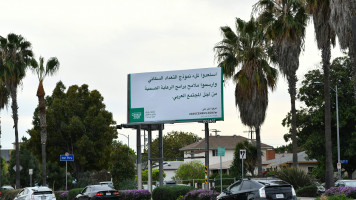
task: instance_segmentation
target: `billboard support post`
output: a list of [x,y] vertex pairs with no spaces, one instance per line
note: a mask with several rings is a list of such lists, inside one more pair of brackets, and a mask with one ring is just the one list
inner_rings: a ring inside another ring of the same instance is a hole
[[152,143],[151,142],[152,138],[152,134],[151,125],[148,125],[148,188],[149,192],[153,193],[152,192],[152,164],[151,157],[152,149],[151,151],[152,145],[151,147]]
[[138,189],[142,189],[142,168],[141,151],[141,127],[139,124],[137,127],[137,179]]
[[205,123],[205,167],[207,171],[206,170],[205,184],[206,182],[205,186],[205,189],[208,190],[209,190],[209,123]]
[[160,186],[163,186],[163,136],[162,125],[159,125],[159,180]]

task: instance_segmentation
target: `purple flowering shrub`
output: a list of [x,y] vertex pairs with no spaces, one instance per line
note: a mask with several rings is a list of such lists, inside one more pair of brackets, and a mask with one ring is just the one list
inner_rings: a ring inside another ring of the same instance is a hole
[[151,198],[151,193],[147,190],[142,189],[138,190],[123,190],[119,191],[119,193],[120,199],[125,200],[150,200]]
[[325,191],[325,195],[330,196],[334,195],[345,194],[346,196],[356,198],[356,187],[331,187],[331,188]]
[[65,192],[55,192],[56,199],[59,200],[67,200],[68,198],[68,191],[63,191]]
[[207,190],[201,189],[199,190],[193,190],[189,192],[184,196],[184,200],[215,200],[219,193],[216,193],[218,192],[211,190]]

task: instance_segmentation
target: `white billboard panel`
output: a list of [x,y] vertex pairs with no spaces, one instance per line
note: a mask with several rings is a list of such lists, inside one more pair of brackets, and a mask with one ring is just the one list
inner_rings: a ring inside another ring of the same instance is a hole
[[128,79],[129,88],[128,89],[128,123],[140,123],[144,124],[155,123],[163,123],[167,121],[174,122],[195,121],[208,120],[212,119],[217,120],[223,120],[223,85],[222,68],[206,68],[198,69],[160,72],[129,74]]

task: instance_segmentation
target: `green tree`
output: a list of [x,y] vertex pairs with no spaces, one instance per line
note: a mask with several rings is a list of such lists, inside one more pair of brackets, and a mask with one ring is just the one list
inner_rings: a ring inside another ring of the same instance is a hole
[[240,150],[245,148],[246,152],[246,158],[244,161],[244,175],[247,171],[248,172],[253,176],[254,176],[254,171],[256,167],[257,161],[257,147],[252,144],[248,141],[246,140],[242,142],[241,142],[236,145],[234,155],[233,162],[230,168],[231,174],[232,174],[236,177],[240,177],[241,176],[242,168],[241,164],[242,162],[240,158]]
[[[159,181],[159,169],[153,169],[152,172],[152,181]],[[147,169],[143,171],[142,172],[142,181],[148,181],[148,169]],[[163,172],[163,177],[166,177],[166,173]]]
[[[9,94],[7,89],[6,88],[5,84],[4,84],[0,82],[0,112],[6,106],[7,106],[9,98]],[[1,119],[0,122],[0,152],[1,150],[1,136],[2,132],[1,125]],[[4,184],[1,183],[3,183],[2,178],[3,180],[3,173],[0,173],[0,186]],[[2,172],[3,167],[1,163],[0,166],[0,172]],[[0,67],[2,67],[1,64],[1,60],[0,63]]]
[[126,145],[124,145],[120,142],[114,142],[114,149],[111,156],[113,161],[110,170],[115,188],[120,189],[124,187],[126,183],[131,181],[135,179],[135,163],[136,157],[134,151],[131,149]]
[[205,168],[204,164],[201,161],[195,160],[189,162],[181,164],[175,172],[175,176],[172,178],[175,180],[183,180],[200,179],[204,179],[205,175],[205,171],[204,173]]
[[[46,101],[47,109],[46,113],[47,125],[47,159],[46,160],[63,167],[65,163],[59,161],[58,156],[67,152],[74,154],[75,158],[74,162],[68,163],[68,171],[72,173],[75,178],[78,178],[78,174],[82,172],[97,170],[108,169],[112,161],[110,154],[113,150],[112,140],[117,138],[117,132],[114,125],[116,124],[111,113],[105,109],[105,105],[103,102],[103,98],[97,90],[89,91],[89,86],[84,84],[80,87],[76,85],[70,86],[67,91],[62,82],[58,82],[51,96],[46,96]],[[27,131],[31,137],[27,146],[40,161],[41,155],[41,148],[40,144],[41,140],[40,134],[41,130],[39,112],[38,108],[34,111],[33,124],[33,128]]]
[[1,169],[0,174],[1,172],[1,181],[2,185],[7,185],[9,184],[8,175],[9,175],[8,173],[8,169],[7,164],[4,158],[2,157],[0,157],[0,161]]
[[325,112],[325,133],[326,169],[326,188],[330,188],[334,184],[333,177],[332,153],[331,151],[332,147],[331,136],[331,122],[330,99],[330,64],[331,48],[331,44],[335,45],[335,35],[334,31],[331,27],[330,22],[330,15],[331,11],[330,6],[330,0],[307,0],[307,4],[309,13],[311,14],[313,18],[315,34],[318,48],[322,50],[322,59],[324,74],[324,90]]
[[[188,145],[196,142],[200,140],[201,138],[196,135],[197,134],[185,132],[172,131],[163,136],[163,147],[164,157],[168,159],[169,160],[183,160],[184,154],[184,152],[179,150],[181,148]],[[154,158],[158,158],[159,156],[159,147],[158,149],[159,143],[158,138],[157,138],[152,141],[152,157]]]
[[[65,167],[61,167],[53,163],[49,162],[46,164],[48,170],[47,177],[47,182],[49,186],[50,187],[55,189],[56,190],[65,190],[65,188],[66,182],[65,184],[66,176],[66,172]],[[72,176],[68,174],[67,178],[68,182],[68,186],[70,186],[73,180]]]
[[27,41],[20,35],[11,33],[7,35],[7,38],[0,36],[0,58],[1,62],[0,73],[1,74],[0,79],[1,83],[6,85],[12,100],[12,117],[14,121],[15,136],[16,150],[17,153],[16,158],[16,187],[19,188],[21,184],[20,183],[20,160],[19,149],[20,151],[18,140],[18,115],[17,92],[17,88],[26,74],[26,70],[30,64],[33,54],[31,47],[31,43]]
[[45,98],[45,93],[44,89],[43,84],[45,77],[52,75],[59,69],[59,62],[57,58],[53,57],[48,60],[46,64],[46,66],[44,66],[44,58],[40,57],[38,62],[34,59],[33,59],[31,64],[33,68],[33,69],[37,75],[39,80],[39,85],[37,91],[37,95],[39,103],[38,107],[40,115],[41,136],[42,156],[42,185],[46,185],[46,147],[47,135],[46,114],[46,106],[44,96]]
[[[39,163],[35,156],[27,149],[26,150],[25,146],[21,145],[19,155],[20,153],[21,165],[22,169],[20,171],[21,175],[20,176],[22,185],[18,188],[30,186],[30,180],[29,169],[33,169],[32,181],[33,181],[32,185],[34,185],[34,183],[40,183],[41,179],[41,173]],[[14,169],[13,169],[16,164],[16,150],[15,150],[11,152],[11,154],[9,164],[9,181],[12,183],[16,181],[16,173]],[[25,141],[26,143],[26,138]]]
[[356,14],[356,1],[335,0],[331,0],[330,3],[331,12],[330,19],[330,23],[333,29],[338,37],[338,39],[341,49],[349,49],[349,54],[353,68],[353,83],[354,99],[356,103],[356,60],[355,43],[353,34],[355,34],[353,28],[352,21]]
[[217,61],[219,62],[219,66],[223,68],[223,73],[225,78],[232,79],[236,85],[235,90],[235,102],[239,109],[242,123],[256,130],[256,139],[258,163],[258,173],[260,177],[262,174],[262,164],[261,149],[260,128],[264,121],[266,116],[266,112],[268,104],[268,89],[272,90],[275,88],[278,75],[276,70],[269,65],[269,61],[268,50],[270,50],[270,46],[265,37],[264,33],[259,29],[258,24],[253,17],[247,22],[246,22],[238,18],[236,20],[236,35],[230,27],[221,27],[223,38],[215,47]]
[[[325,106],[323,102],[323,86],[314,84],[316,82],[323,80],[323,70],[317,69],[308,72],[305,76],[305,80],[302,81],[302,87],[300,88],[298,98],[305,106],[301,108],[297,113],[298,121],[298,139],[303,148],[311,159],[317,159],[319,163],[318,169],[316,170],[318,178],[324,180],[325,170],[325,152],[319,149],[325,149],[325,135],[321,134],[324,130],[324,112]],[[331,86],[337,85],[339,89],[338,97],[339,99],[340,141],[340,147],[341,159],[345,160],[349,160],[349,164],[343,164],[341,167],[347,171],[350,176],[356,168],[356,153],[354,149],[356,145],[356,128],[355,124],[356,114],[356,106],[353,102],[352,77],[352,65],[350,59],[346,57],[339,57],[334,60],[330,67],[330,80]],[[336,141],[336,114],[335,91],[331,95],[331,104],[332,118],[331,129],[333,133],[331,136],[331,140]],[[336,144],[331,147],[333,153],[333,165],[336,165],[337,159],[337,146]],[[290,127],[291,121],[290,113],[283,121],[283,125]],[[290,139],[290,133],[285,137]]]
[[255,11],[260,14],[258,18],[266,35],[273,43],[273,48],[279,68],[283,75],[287,78],[291,103],[292,125],[293,162],[293,166],[297,167],[298,163],[297,156],[297,132],[296,128],[297,124],[296,117],[296,109],[295,104],[297,91],[296,88],[297,79],[296,72],[299,67],[299,56],[304,45],[305,30],[308,17],[306,13],[304,0],[281,0],[277,1],[271,0],[259,0],[255,7]]

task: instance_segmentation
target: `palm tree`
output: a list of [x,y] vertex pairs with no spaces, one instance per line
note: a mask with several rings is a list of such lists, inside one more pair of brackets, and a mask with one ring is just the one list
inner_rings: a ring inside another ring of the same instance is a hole
[[331,11],[330,18],[330,25],[334,28],[335,32],[338,37],[338,39],[341,49],[349,49],[349,54],[353,68],[354,92],[354,98],[356,102],[356,54],[355,50],[356,46],[356,41],[354,41],[354,32],[356,27],[353,27],[356,19],[356,2],[349,0],[330,0],[330,7]]
[[331,12],[329,0],[307,0],[307,4],[308,12],[312,15],[317,43],[318,48],[322,50],[322,58],[324,74],[324,90],[325,112],[325,146],[326,168],[325,178],[326,182],[326,188],[330,188],[334,185],[333,176],[332,152],[331,131],[331,122],[330,99],[330,64],[331,48],[331,44],[335,45],[335,35],[334,31],[330,25],[329,21]]
[[308,17],[305,10],[304,0],[259,0],[254,6],[254,11],[260,14],[258,19],[262,26],[266,35],[273,43],[278,65],[281,72],[287,79],[289,88],[288,91],[290,95],[291,101],[292,125],[291,129],[292,133],[293,155],[293,166],[297,167],[298,163],[297,156],[297,151],[296,110],[295,106],[296,96],[296,87],[297,79],[296,72],[299,66],[299,56],[304,44],[305,30]]
[[250,127],[254,127],[256,131],[256,141],[258,164],[258,175],[262,176],[262,167],[260,131],[260,127],[263,123],[265,119],[267,106],[268,106],[268,88],[273,90],[276,86],[277,74],[277,70],[273,68],[269,65],[269,58],[267,52],[269,48],[269,43],[267,43],[263,33],[258,27],[258,25],[254,18],[251,18],[251,20],[247,22],[240,19],[236,19],[236,34],[232,31],[230,27],[221,27],[223,38],[223,40],[216,45],[214,49],[216,53],[216,58],[219,64],[219,67],[223,67],[223,73],[225,78],[233,80],[236,85],[235,90],[235,102],[239,109],[242,123]]
[[1,74],[0,78],[1,83],[5,84],[9,92],[12,102],[11,109],[12,107],[12,117],[14,121],[15,134],[16,154],[16,187],[20,189],[20,163],[19,154],[18,131],[18,115],[17,92],[17,88],[20,83],[25,76],[26,70],[29,65],[33,55],[31,48],[31,43],[27,41],[20,35],[9,33],[6,39],[0,35],[0,57],[2,65],[0,73]]
[[[0,82],[0,111],[6,106],[7,106],[9,98],[9,94],[5,86],[5,85]],[[0,157],[0,187],[2,184],[2,157]],[[1,127],[1,120],[0,123],[0,153],[1,151],[1,135],[2,134]],[[0,67],[4,67],[1,64],[1,59],[0,62]]]
[[34,59],[33,59],[31,64],[33,68],[33,69],[37,75],[39,80],[39,85],[37,91],[37,95],[39,103],[40,122],[41,130],[41,135],[42,157],[42,179],[43,185],[46,185],[46,143],[47,139],[46,118],[46,108],[45,101],[44,96],[45,98],[45,93],[43,85],[43,82],[46,76],[50,75],[50,76],[57,72],[59,68],[59,62],[57,58],[53,57],[48,60],[46,64],[46,66],[44,66],[44,58],[40,57],[38,62]]

